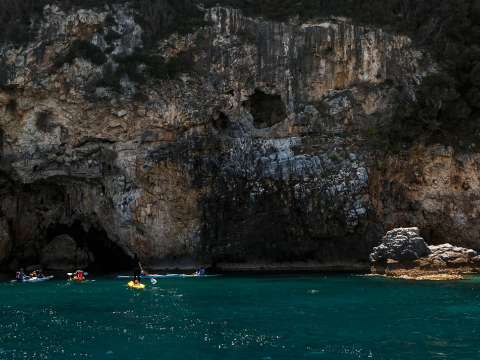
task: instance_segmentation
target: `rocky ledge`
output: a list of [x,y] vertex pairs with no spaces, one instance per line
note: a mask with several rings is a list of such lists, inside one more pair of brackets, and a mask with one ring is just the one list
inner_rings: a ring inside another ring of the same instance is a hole
[[480,256],[478,252],[471,249],[455,246],[448,243],[436,246],[429,246],[419,234],[419,229],[415,227],[411,228],[397,228],[390,231],[382,238],[382,243],[377,247],[375,247],[370,255],[370,260],[372,264],[372,273],[377,274],[407,279],[424,280],[442,280],[461,279],[463,273],[468,273],[477,272],[480,265]]

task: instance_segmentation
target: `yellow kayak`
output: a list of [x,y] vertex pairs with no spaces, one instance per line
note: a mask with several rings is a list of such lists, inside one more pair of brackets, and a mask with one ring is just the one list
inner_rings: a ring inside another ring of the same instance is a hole
[[132,288],[138,289],[142,289],[145,288],[145,285],[140,283],[138,284],[136,284],[132,281],[130,281],[127,285]]

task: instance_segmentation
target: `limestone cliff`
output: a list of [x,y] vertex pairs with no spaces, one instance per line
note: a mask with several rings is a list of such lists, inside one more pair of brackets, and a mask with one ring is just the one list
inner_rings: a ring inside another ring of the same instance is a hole
[[[119,93],[98,84],[101,78],[113,74],[119,65],[114,55],[125,56],[142,47],[141,28],[134,22],[133,9],[120,5],[100,10],[76,10],[68,14],[47,5],[36,41],[19,47],[7,44],[0,49],[0,245],[0,266],[9,268],[40,260],[41,251],[58,235],[69,234],[83,250],[91,252],[99,264],[125,263],[134,249],[149,267],[164,268],[212,265],[224,268],[276,268],[369,267],[368,256],[386,229],[414,224],[449,242],[479,246],[476,236],[478,182],[475,176],[476,156],[458,155],[449,150],[419,148],[396,157],[383,157],[365,143],[361,130],[390,122],[398,97],[414,97],[414,88],[434,66],[428,55],[411,47],[409,39],[337,20],[304,24],[271,22],[244,17],[239,10],[219,7],[205,10],[205,19],[212,24],[184,37],[174,35],[159,45],[158,53],[168,58],[183,52],[192,57],[194,70],[166,81],[148,77],[145,84],[137,84],[122,74]],[[75,40],[84,39],[104,50],[110,46],[104,39],[109,29],[121,34],[104,64],[97,66],[81,56],[56,68],[56,61],[67,53]],[[103,23],[110,12],[116,23]],[[428,243],[437,243],[425,234]]]

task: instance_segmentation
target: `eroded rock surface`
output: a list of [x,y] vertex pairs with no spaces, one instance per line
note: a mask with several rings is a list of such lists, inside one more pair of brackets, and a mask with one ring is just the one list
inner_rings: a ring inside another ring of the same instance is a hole
[[394,229],[388,232],[382,240],[382,244],[374,248],[373,252],[370,256],[370,260],[377,262],[392,260],[396,261],[415,260],[428,255],[431,251],[425,242],[424,239],[419,236],[419,228],[400,228],[398,229]]

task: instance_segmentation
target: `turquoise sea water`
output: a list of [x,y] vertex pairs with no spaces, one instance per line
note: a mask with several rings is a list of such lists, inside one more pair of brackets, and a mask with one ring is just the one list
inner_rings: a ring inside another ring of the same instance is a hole
[[364,359],[480,359],[480,277],[472,276],[463,281],[441,282],[405,281],[345,274],[259,274],[247,273],[208,278],[179,278],[159,280],[154,286],[147,280],[142,281],[148,286],[142,291],[126,287],[126,281],[105,277],[89,276],[96,281],[74,283],[56,278],[50,282],[27,284],[0,283],[0,359],[233,359]]

